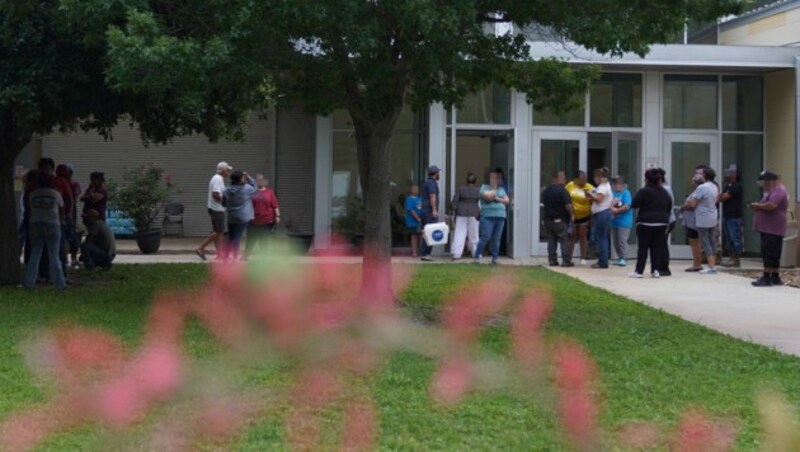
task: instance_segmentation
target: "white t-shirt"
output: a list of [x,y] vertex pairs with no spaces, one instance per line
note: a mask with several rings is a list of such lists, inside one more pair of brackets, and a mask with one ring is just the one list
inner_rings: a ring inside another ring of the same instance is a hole
[[607,181],[598,185],[594,191],[595,194],[600,194],[604,195],[603,201],[599,202],[592,203],[591,210],[592,214],[595,214],[611,208],[613,201],[613,193],[610,185]]
[[56,225],[60,224],[60,220],[59,209],[64,208],[64,202],[59,192],[50,188],[39,188],[31,192],[29,196],[30,215],[29,220],[31,224],[36,223],[43,223]]
[[213,197],[213,193],[218,193],[221,197],[225,190],[224,178],[219,174],[215,174],[211,179],[209,183],[208,200],[207,207],[212,210],[220,212],[225,212],[225,208],[220,201],[218,201]]

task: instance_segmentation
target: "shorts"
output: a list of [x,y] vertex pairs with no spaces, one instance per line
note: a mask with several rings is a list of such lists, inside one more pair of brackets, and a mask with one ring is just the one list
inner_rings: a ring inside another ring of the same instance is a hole
[[698,228],[697,231],[701,244],[702,249],[706,256],[712,256],[716,254],[716,242],[714,230],[718,228]]
[[210,209],[208,209],[209,216],[211,217],[212,229],[213,233],[225,233],[225,212],[217,211]]
[[686,232],[686,237],[689,239],[698,239],[699,235],[697,230],[692,228],[687,227],[685,228]]
[[780,267],[780,262],[782,253],[783,237],[772,234],[760,232],[761,244],[761,251],[764,267],[769,268],[776,269]]
[[406,226],[406,232],[411,235],[415,235],[420,233],[421,232],[419,226],[412,227],[408,226]]
[[587,216],[589,217],[581,218],[577,218],[574,220],[574,224],[587,224],[590,222],[591,218],[591,216]]

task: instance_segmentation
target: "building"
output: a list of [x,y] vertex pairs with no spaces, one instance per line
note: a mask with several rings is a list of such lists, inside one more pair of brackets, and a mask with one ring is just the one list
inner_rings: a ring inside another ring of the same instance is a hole
[[[553,170],[575,171],[605,166],[626,177],[632,189],[638,188],[644,169],[659,166],[665,168],[678,200],[686,196],[695,165],[703,163],[719,170],[735,164],[743,178],[746,200],[758,200],[757,174],[765,167],[780,173],[792,196],[792,210],[798,214],[800,191],[800,147],[798,119],[800,100],[800,1],[781,1],[762,6],[742,16],[727,19],[703,31],[705,44],[671,44],[654,46],[645,59],[632,55],[612,59],[586,50],[543,41],[531,41],[531,51],[536,57],[557,56],[577,65],[592,63],[601,65],[604,73],[587,95],[584,108],[559,117],[545,111],[533,111],[523,94],[494,85],[468,98],[462,108],[448,110],[438,104],[421,113],[403,111],[393,138],[392,202],[396,204],[412,183],[419,183],[425,167],[433,163],[442,167],[443,209],[468,171],[482,176],[491,168],[502,168],[513,190],[514,203],[510,214],[507,253],[516,258],[546,254],[540,224],[539,195]],[[186,204],[186,234],[205,235],[209,226],[205,210],[206,184],[218,160],[225,160],[252,173],[263,172],[271,179],[282,204],[282,213],[294,232],[314,235],[315,247],[327,247],[330,235],[348,215],[357,215],[352,200],[360,195],[354,133],[347,113],[338,112],[328,117],[311,117],[298,110],[278,110],[265,119],[253,117],[245,143],[209,144],[200,137],[179,138],[169,146],[142,147],[137,131],[120,126],[109,143],[93,134],[49,135],[32,144],[19,163],[29,167],[38,154],[74,164],[79,181],[86,183],[90,171],[103,170],[111,177],[118,177],[125,168],[156,160],[168,169],[180,189],[174,200]],[[672,238],[673,257],[686,257],[690,252],[680,228]],[[759,252],[758,236],[748,231],[745,244],[748,252]],[[399,233],[395,245],[405,244]]]

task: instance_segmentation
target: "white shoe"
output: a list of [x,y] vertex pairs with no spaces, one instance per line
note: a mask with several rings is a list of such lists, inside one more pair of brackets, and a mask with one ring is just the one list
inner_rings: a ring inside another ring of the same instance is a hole
[[661,277],[660,273],[657,270],[652,273],[651,272],[651,277],[656,279]]
[[585,259],[581,259],[580,261],[580,265],[583,266],[587,266],[588,264],[588,263]]
[[630,273],[629,272],[628,277],[631,278],[639,279],[643,278],[643,275],[640,273],[638,273],[635,271]]

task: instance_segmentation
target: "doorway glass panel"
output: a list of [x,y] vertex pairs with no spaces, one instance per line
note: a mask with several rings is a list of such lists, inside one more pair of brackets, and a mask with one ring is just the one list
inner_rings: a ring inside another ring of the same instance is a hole
[[761,199],[761,189],[756,183],[759,175],[762,170],[763,154],[763,136],[754,134],[724,134],[722,142],[722,167],[718,174],[718,182],[723,186],[725,185],[724,170],[735,168],[743,189],[742,208],[744,231],[744,251],[751,253],[760,253],[760,240],[758,234],[749,226],[753,224],[753,211],[745,207],[746,203]]
[[[565,173],[567,181],[577,174],[580,166],[580,142],[576,140],[550,139],[541,139],[540,173],[539,193],[542,193],[546,187],[550,184],[553,174],[557,171]],[[546,235],[543,227],[540,224],[540,242],[546,241]],[[540,206],[540,213],[539,217],[541,222],[544,217],[543,206]]]
[[629,191],[633,194],[641,187],[643,176],[640,172],[639,149],[639,140],[633,139],[626,139],[620,138],[617,143],[617,174],[623,177]]
[[[711,166],[711,143],[684,142],[671,142],[671,175],[667,174],[668,183],[671,185],[675,199],[675,206],[682,205],[687,196],[693,191],[692,178],[695,172],[695,167],[702,164]],[[688,245],[688,240],[686,236],[685,230],[680,223],[680,218],[672,235],[671,245]]]

